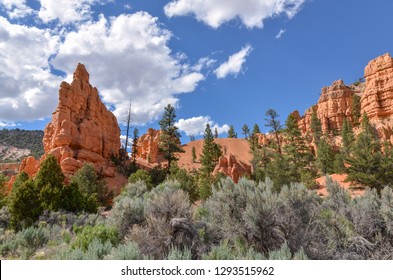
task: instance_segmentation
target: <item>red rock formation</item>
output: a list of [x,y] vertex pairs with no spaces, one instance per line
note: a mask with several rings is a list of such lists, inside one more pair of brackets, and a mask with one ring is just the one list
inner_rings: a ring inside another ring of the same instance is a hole
[[[342,80],[334,81],[331,86],[323,88],[319,99],[317,105],[314,106],[306,111],[304,117],[299,117],[299,127],[303,134],[311,131],[311,118],[313,111],[313,107],[316,111],[318,117],[321,121],[323,132],[330,132],[340,130],[342,126],[344,118],[346,118],[352,121],[352,111],[351,113],[352,98],[355,93],[353,88],[346,86]],[[292,114],[298,115],[300,114],[296,111]]]
[[365,92],[361,99],[362,113],[366,112],[370,119],[377,118],[385,118],[393,115],[393,59],[388,53],[373,60],[366,66],[365,71],[366,87]]
[[[68,177],[75,173],[85,163],[92,163],[97,171],[103,174],[104,177],[115,177],[115,169],[109,160],[112,154],[117,156],[120,146],[120,130],[116,118],[105,106],[99,97],[98,90],[90,85],[89,80],[89,75],[84,65],[78,64],[74,74],[72,83],[61,82],[59,93],[59,103],[55,111],[52,115],[52,120],[45,128],[43,141],[45,153],[42,160],[49,154],[54,155],[58,160],[64,174]],[[28,157],[23,163],[21,169],[26,171],[30,175],[34,175],[38,169],[38,163]]]
[[241,177],[246,176],[250,177],[252,173],[252,168],[250,163],[248,162],[244,162],[237,159],[234,155],[230,154],[228,155],[224,155],[219,158],[219,161],[213,172],[214,175],[220,173],[222,173],[230,177],[234,180],[235,183],[237,183]]
[[142,135],[138,140],[137,147],[137,160],[138,162],[143,161],[144,163],[153,164],[161,163],[164,160],[162,156],[159,152],[159,145],[158,147],[160,135],[161,134],[160,130],[156,130],[152,128],[149,128],[146,134]]

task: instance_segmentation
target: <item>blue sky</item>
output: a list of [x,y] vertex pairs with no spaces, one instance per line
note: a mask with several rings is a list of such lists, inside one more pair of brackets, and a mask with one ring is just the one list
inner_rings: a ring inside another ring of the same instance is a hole
[[348,85],[363,76],[364,67],[371,59],[388,52],[393,53],[393,0],[362,1],[350,0],[149,0],[27,0],[0,0],[0,127],[34,129],[44,128],[56,106],[59,86],[62,80],[71,81],[72,74],[78,62],[84,63],[90,73],[91,83],[99,89],[102,99],[117,116],[121,116],[131,99],[135,112],[134,124],[143,132],[149,127],[158,128],[157,122],[165,105],[171,103],[177,107],[178,125],[184,135],[182,142],[187,142],[190,134],[199,135],[207,122],[217,127],[224,138],[229,125],[234,125],[239,137],[244,123],[251,127],[257,122],[264,131],[264,115],[268,108],[274,108],[284,121],[289,113],[296,109],[302,113],[317,101],[322,87],[330,85],[334,80],[343,79]]

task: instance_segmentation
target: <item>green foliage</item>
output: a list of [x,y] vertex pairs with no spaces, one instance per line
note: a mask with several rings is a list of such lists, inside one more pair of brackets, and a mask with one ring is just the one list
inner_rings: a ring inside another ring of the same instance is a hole
[[325,138],[321,138],[318,143],[317,146],[317,163],[323,175],[324,174],[333,174],[334,172],[334,167],[335,155],[334,151],[328,142]]
[[242,128],[242,134],[243,134],[245,139],[248,139],[250,135],[250,130],[248,126],[246,125],[248,124],[244,124]]
[[276,151],[280,154],[282,153],[281,146],[280,134],[282,129],[282,127],[281,123],[279,119],[279,116],[274,109],[268,109],[265,115],[266,116],[265,120],[266,122],[265,126],[270,128],[269,132],[273,134],[274,134],[275,140],[275,145]]
[[137,145],[139,138],[139,132],[138,128],[134,128],[133,132],[133,136],[132,151],[132,160],[134,164],[136,162],[136,158],[138,153]]
[[131,183],[135,183],[139,181],[141,181],[145,183],[148,188],[148,189],[152,189],[154,186],[152,182],[152,179],[150,175],[147,171],[140,169],[135,172],[136,173],[131,174],[128,180]]
[[196,163],[197,158],[196,151],[195,147],[192,147],[192,159],[193,163]]
[[14,191],[13,196],[10,202],[10,206],[9,206],[11,217],[11,226],[15,229],[20,229],[23,227],[28,227],[32,225],[38,218],[42,212],[42,208],[39,196],[39,191],[35,184],[31,179],[25,182]]
[[228,132],[228,136],[226,137],[231,138],[237,138],[237,133],[236,133],[233,125],[230,125]]
[[346,118],[344,118],[344,119],[341,131],[342,141],[342,150],[343,154],[347,156],[350,154],[355,138],[351,124],[348,122]]
[[202,152],[200,159],[202,167],[201,166],[201,171],[207,175],[210,175],[213,171],[218,162],[219,158],[222,154],[220,147],[217,143],[214,142],[214,140],[211,129],[209,124],[206,124],[206,127],[204,135],[204,140]]
[[108,242],[113,245],[117,245],[119,242],[119,236],[117,231],[115,228],[102,225],[98,225],[93,227],[89,226],[85,226],[81,228],[77,227],[74,230],[76,234],[76,238],[74,242],[73,242],[71,246],[73,249],[78,248],[84,252],[88,251],[90,245],[95,239],[104,244]]
[[18,187],[24,183],[29,180],[29,178],[28,174],[24,171],[23,171],[19,173],[16,178],[13,184],[12,192],[14,192]]
[[322,135],[322,125],[320,120],[318,117],[317,112],[315,107],[312,108],[311,123],[311,129],[314,140],[314,141],[317,145]]
[[[29,130],[13,129],[15,130],[2,129],[0,132],[0,143],[4,145],[12,146],[21,149],[26,149],[30,150],[30,155],[36,158],[40,158],[44,153],[44,149],[42,141],[44,134],[43,130]],[[5,162],[7,161],[2,159],[0,155],[0,162]],[[22,160],[18,158],[19,159],[14,159],[17,161]]]
[[168,162],[167,170],[168,174],[170,171],[171,163],[178,160],[177,153],[185,152],[181,147],[179,139],[181,135],[180,134],[177,127],[175,126],[176,118],[175,108],[169,104],[165,108],[164,114],[159,122],[161,130],[161,133],[159,141],[159,151],[163,153],[164,157]]
[[334,173],[339,174],[344,174],[346,172],[345,163],[345,157],[341,153],[337,153],[334,158],[334,163],[333,170],[334,168]]
[[108,259],[115,260],[137,260],[141,259],[140,253],[137,244],[133,242],[128,242],[124,244],[120,244],[118,247],[112,249],[112,251]]
[[86,164],[76,172],[71,178],[71,185],[75,184],[79,190],[80,194],[84,197],[86,201],[92,201],[96,200],[96,204],[103,206],[108,206],[108,204],[113,197],[113,193],[109,192],[107,189],[105,181],[98,176],[92,164]]
[[4,175],[1,172],[0,174],[0,208],[4,207],[7,203],[8,202],[7,195],[7,187],[6,183],[8,180],[8,178]]
[[169,252],[167,258],[167,260],[191,260],[192,258],[191,254],[191,250],[187,248],[183,250],[180,249],[176,247],[172,247]]
[[361,115],[361,111],[360,96],[359,96],[356,94],[355,93],[352,97],[351,109],[352,113],[353,120],[355,125],[358,125],[359,123],[359,119]]
[[176,165],[172,165],[171,170],[171,172],[169,178],[171,180],[176,181],[180,184],[180,188],[188,194],[191,202],[195,202],[199,199],[198,186],[198,177],[194,174],[189,173],[185,170],[180,168]]
[[23,259],[28,259],[37,249],[41,247],[48,242],[49,238],[49,233],[47,228],[41,227],[35,228],[37,227],[29,227],[18,233],[17,237],[18,243],[22,250],[23,251],[22,256]]

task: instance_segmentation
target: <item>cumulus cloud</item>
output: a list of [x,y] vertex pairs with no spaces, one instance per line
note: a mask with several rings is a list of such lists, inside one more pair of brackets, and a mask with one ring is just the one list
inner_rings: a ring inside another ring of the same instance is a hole
[[251,45],[247,45],[244,47],[238,52],[230,56],[228,60],[222,64],[214,71],[218,79],[222,79],[231,74],[236,76],[242,70],[243,66],[246,61],[246,57],[249,55],[252,50],[252,49]]
[[264,20],[284,14],[289,18],[294,17],[299,11],[306,0],[228,0],[173,0],[164,7],[165,14],[169,17],[179,16],[194,15],[198,21],[201,21],[214,28],[218,28],[220,25],[237,18],[248,28],[263,28],[263,24]]
[[64,1],[54,0],[39,0],[41,7],[38,13],[39,18],[45,23],[57,20],[62,24],[74,23],[82,21],[91,19],[91,13],[92,15],[91,7],[92,5],[101,4],[112,1],[113,0],[68,0]]
[[17,18],[21,18],[33,13],[34,13],[34,10],[30,8],[30,7],[26,5],[26,0],[0,0],[0,6],[4,9],[5,9],[8,16],[12,19]]
[[281,29],[276,36],[276,39],[279,39],[285,34],[286,30],[285,29]]
[[208,116],[200,116],[198,117],[194,117],[187,119],[181,119],[175,124],[179,129],[179,130],[183,132],[187,135],[189,136],[193,135],[194,136],[203,135],[206,127],[206,124],[209,124],[213,132],[216,128],[219,134],[224,133],[226,133],[229,129],[229,125],[225,124],[221,126],[216,123]]
[[6,123],[21,120],[33,120],[49,116],[54,109],[57,101],[57,90],[60,82],[60,78],[50,73],[50,68],[49,59],[56,50],[59,43],[59,37],[51,35],[49,30],[43,30],[33,27],[28,27],[16,24],[11,24],[5,17],[0,17],[0,55],[1,59],[0,68],[0,120]]
[[178,100],[176,94],[192,92],[204,77],[201,73],[191,70],[177,55],[172,53],[168,43],[172,35],[169,31],[161,27],[156,18],[145,12],[139,12],[129,15],[121,15],[108,20],[103,16],[96,22],[87,22],[81,25],[78,30],[68,33],[52,64],[57,68],[71,75],[78,62],[84,63],[90,73],[91,83],[99,89],[104,101],[115,107],[114,112],[117,117],[121,117],[126,111],[130,100],[134,109],[135,123],[142,124],[157,118],[167,104],[176,104]]

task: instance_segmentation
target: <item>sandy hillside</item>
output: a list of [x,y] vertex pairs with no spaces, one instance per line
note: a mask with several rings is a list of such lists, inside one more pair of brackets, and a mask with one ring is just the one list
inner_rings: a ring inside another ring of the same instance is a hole
[[[230,154],[235,156],[237,160],[249,164],[252,158],[248,141],[244,139],[232,138],[218,138],[214,141],[219,144],[224,155],[228,155]],[[182,146],[185,152],[180,154],[180,158],[178,162],[179,167],[184,168],[188,170],[199,169],[201,165],[200,164],[200,156],[202,153],[203,144],[203,140],[197,140],[188,143]],[[193,163],[192,156],[192,148],[195,147],[197,158],[195,163]]]

